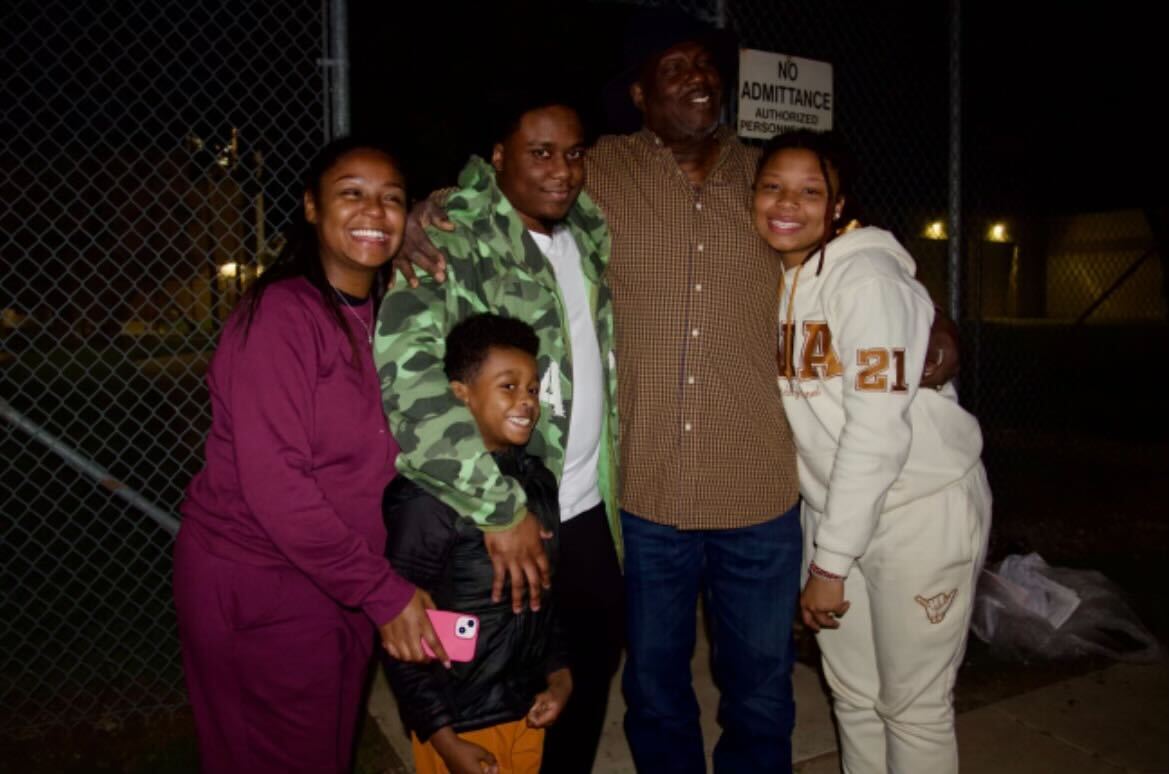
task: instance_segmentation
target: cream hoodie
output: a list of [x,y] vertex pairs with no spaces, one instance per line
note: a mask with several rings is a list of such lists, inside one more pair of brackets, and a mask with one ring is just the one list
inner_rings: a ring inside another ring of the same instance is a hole
[[979,460],[983,439],[976,419],[960,407],[954,387],[918,391],[935,307],[925,289],[914,278],[915,262],[891,234],[878,228],[863,228],[841,235],[828,244],[822,270],[817,277],[818,251],[801,267],[786,271],[780,307],[779,387],[797,445],[801,493],[810,506],[824,515],[816,535],[815,563],[829,572],[846,576],[856,558],[864,553],[880,518],[896,518],[896,508],[938,491],[963,477]]

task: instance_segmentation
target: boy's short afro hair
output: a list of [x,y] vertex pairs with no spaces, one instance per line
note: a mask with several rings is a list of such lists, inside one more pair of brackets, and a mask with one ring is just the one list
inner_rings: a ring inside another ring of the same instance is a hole
[[447,336],[443,365],[448,380],[466,382],[473,380],[491,348],[509,348],[518,349],[529,354],[534,358],[538,356],[539,342],[537,335],[530,325],[520,320],[489,313],[472,315],[458,323]]

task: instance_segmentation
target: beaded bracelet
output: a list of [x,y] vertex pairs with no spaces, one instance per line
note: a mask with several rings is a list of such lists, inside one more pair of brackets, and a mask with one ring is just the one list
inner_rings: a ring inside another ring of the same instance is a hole
[[844,581],[846,576],[835,574],[827,571],[820,567],[815,562],[811,562],[809,568],[809,574],[820,579],[828,581]]

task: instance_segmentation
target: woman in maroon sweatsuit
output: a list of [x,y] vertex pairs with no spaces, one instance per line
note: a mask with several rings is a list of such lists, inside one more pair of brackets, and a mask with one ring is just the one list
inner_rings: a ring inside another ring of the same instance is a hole
[[439,648],[424,611],[430,599],[397,575],[383,557],[386,535],[380,513],[381,495],[393,475],[398,448],[385,423],[371,348],[376,305],[372,297],[377,273],[399,248],[404,224],[406,193],[397,164],[386,151],[352,140],[340,140],[325,148],[311,168],[305,186],[302,231],[256,283],[225,326],[207,375],[213,418],[206,445],[206,465],[189,486],[175,552],[174,592],[188,689],[196,723],[204,772],[330,772],[350,769],[361,696],[377,628],[386,648],[403,660],[424,661],[420,637]]

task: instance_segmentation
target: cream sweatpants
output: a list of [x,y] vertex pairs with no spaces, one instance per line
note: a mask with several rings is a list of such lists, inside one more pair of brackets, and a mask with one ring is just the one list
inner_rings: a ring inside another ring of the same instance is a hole
[[[868,547],[849,573],[844,596],[852,605],[835,630],[823,629],[817,638],[839,728],[844,774],[888,772],[899,774],[945,774],[958,771],[952,692],[964,651],[978,575],[984,560],[991,519],[991,496],[984,469],[980,463],[959,480],[943,490],[883,513]],[[804,579],[814,550],[816,531],[823,516],[805,503],[802,512],[805,545]]]

